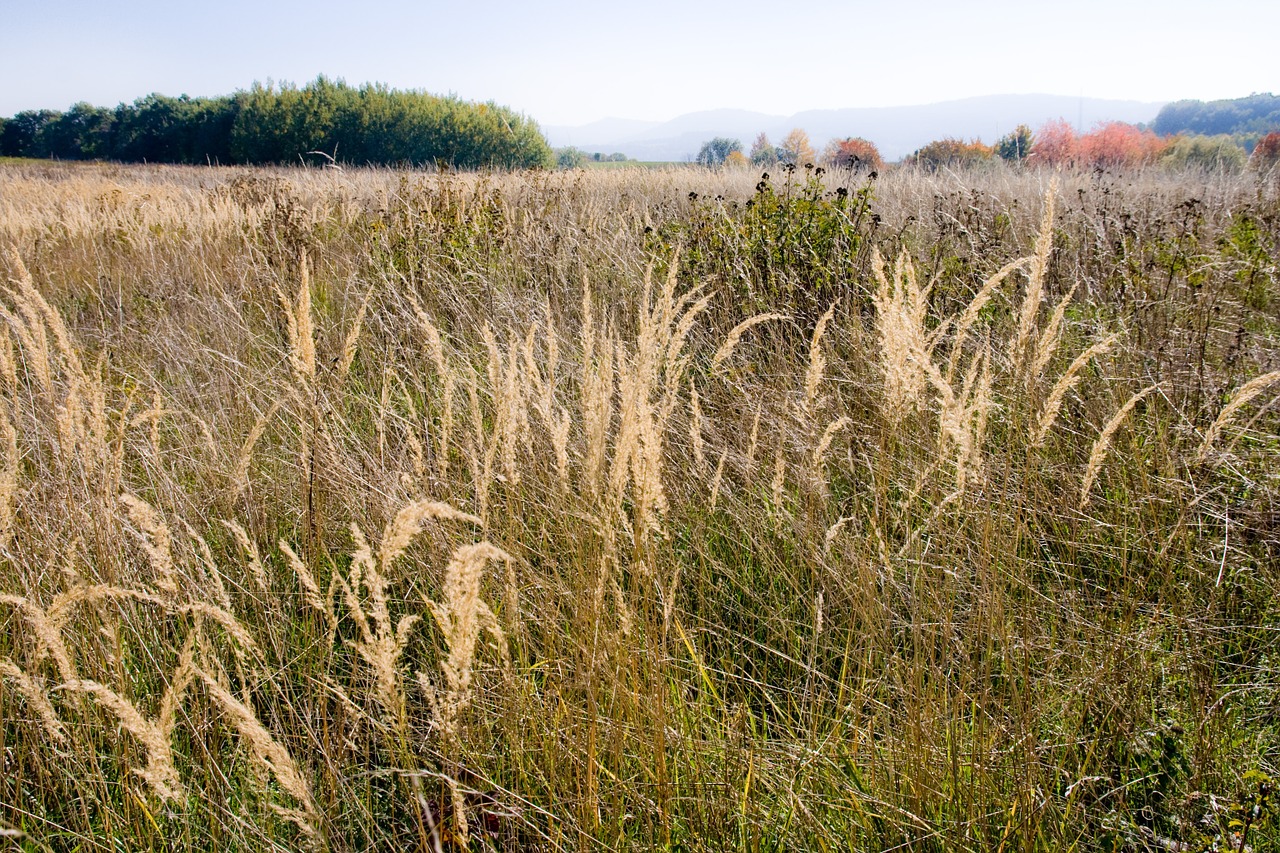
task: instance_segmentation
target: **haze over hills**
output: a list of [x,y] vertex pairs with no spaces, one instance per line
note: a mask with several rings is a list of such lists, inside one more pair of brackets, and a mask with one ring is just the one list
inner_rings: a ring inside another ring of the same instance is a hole
[[987,96],[915,106],[813,110],[785,116],[727,109],[690,113],[662,123],[610,118],[578,127],[550,126],[542,129],[554,147],[573,146],[589,151],[620,152],[633,159],[653,161],[691,161],[703,143],[716,136],[739,138],[747,150],[760,132],[765,132],[775,144],[796,126],[805,130],[818,151],[831,139],[858,135],[874,142],[887,160],[899,160],[931,141],[949,137],[980,140],[991,143],[1021,123],[1035,128],[1049,120],[1063,118],[1084,131],[1101,121],[1122,121],[1135,124],[1152,122],[1164,103],[1034,94]]

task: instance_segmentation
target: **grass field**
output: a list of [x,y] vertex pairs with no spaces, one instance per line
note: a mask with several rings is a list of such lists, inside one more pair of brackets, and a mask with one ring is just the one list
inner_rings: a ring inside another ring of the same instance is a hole
[[0,846],[20,850],[806,850],[1043,851],[1280,849],[1273,778],[1280,774],[1280,323],[1280,187],[1274,175],[977,173],[852,175],[633,169],[493,175],[81,166],[0,164]]

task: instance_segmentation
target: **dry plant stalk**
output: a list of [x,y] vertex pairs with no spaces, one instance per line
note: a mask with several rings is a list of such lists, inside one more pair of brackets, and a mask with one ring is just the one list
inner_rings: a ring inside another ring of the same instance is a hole
[[140,770],[135,768],[134,773],[144,780],[161,799],[175,801],[181,800],[185,792],[173,760],[169,733],[161,721],[151,722],[128,699],[96,681],[80,679],[68,681],[61,687],[88,694],[101,706],[116,716],[122,727],[144,746],[147,754],[147,766]]
[[1032,440],[1032,446],[1042,446],[1057,418],[1063,400],[1066,394],[1079,380],[1079,373],[1089,361],[1109,351],[1120,338],[1120,334],[1113,334],[1092,345],[1073,360],[1071,364],[1055,384],[1041,409],[1037,422],[1038,426]]
[[801,412],[806,418],[811,416],[814,408],[818,401],[818,394],[827,363],[821,347],[821,343],[838,304],[838,300],[833,302],[820,318],[811,337],[804,384],[804,394],[801,406]]
[[310,788],[285,746],[275,739],[257,718],[256,714],[213,677],[202,669],[193,668],[211,697],[229,717],[248,746],[256,764],[276,778],[281,789],[301,805],[300,810],[278,810],[281,815],[291,820],[309,837],[314,837],[319,820]]
[[150,561],[156,576],[157,586],[167,593],[176,594],[178,590],[172,552],[170,531],[163,518],[157,510],[144,500],[127,493],[121,493],[120,498],[133,522],[142,532],[142,546]]
[[711,371],[716,372],[723,363],[730,357],[745,333],[753,327],[762,323],[775,320],[786,320],[790,319],[787,315],[776,313],[761,313],[745,320],[733,328],[713,356],[711,364]]
[[51,741],[60,746],[67,742],[66,731],[55,710],[44,687],[42,680],[25,672],[8,658],[0,658],[0,675],[14,682],[17,686],[18,691],[36,714]]
[[1089,501],[1090,492],[1111,444],[1112,438],[1134,407],[1144,398],[1160,386],[1153,385],[1133,395],[1104,426],[1095,442],[1091,451],[1082,482],[1079,505],[1082,510]]
[[1212,447],[1226,427],[1234,417],[1237,411],[1257,397],[1271,385],[1280,379],[1280,371],[1273,371],[1250,380],[1235,393],[1210,426],[1196,454],[1195,463],[1201,464],[1207,461]]
[[876,324],[879,337],[885,406],[890,422],[895,423],[908,413],[919,407],[929,383],[928,367],[932,362],[933,343],[926,327],[930,287],[920,288],[914,265],[905,251],[898,257],[891,274],[887,274],[885,263],[877,249],[873,249],[873,269],[878,285],[871,298],[876,311]]
[[1057,189],[1057,176],[1052,179],[1046,195],[1045,208],[1040,231],[1036,240],[1035,251],[1031,259],[1027,285],[1020,308],[1016,335],[1013,348],[1016,372],[1029,380],[1033,374],[1028,368],[1041,359],[1035,354],[1037,345],[1043,352],[1045,343],[1040,341],[1037,332],[1037,322],[1042,301],[1044,284],[1047,276],[1053,240],[1053,226]]
[[299,252],[299,288],[292,302],[282,291],[276,290],[286,321],[286,328],[289,347],[289,361],[296,379],[307,388],[316,379],[316,356],[313,324],[311,314],[311,294],[309,269],[306,251]]

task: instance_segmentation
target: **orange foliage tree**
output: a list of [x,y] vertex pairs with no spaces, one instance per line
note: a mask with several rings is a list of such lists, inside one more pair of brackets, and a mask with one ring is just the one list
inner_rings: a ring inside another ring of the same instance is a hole
[[826,147],[822,156],[823,162],[832,167],[839,168],[862,168],[878,170],[883,167],[883,159],[875,144],[863,138],[855,137],[832,140]]
[[918,166],[934,170],[944,167],[959,167],[970,166],[992,160],[995,149],[976,140],[968,142],[955,138],[943,138],[929,143],[914,153],[910,159]]
[[780,160],[793,163],[798,166],[815,163],[817,158],[808,135],[803,129],[795,128],[787,134],[777,147],[777,155]]
[[1280,164],[1280,131],[1273,131],[1262,137],[1255,146],[1249,161],[1251,167],[1261,170],[1265,170]]
[[1156,159],[1166,146],[1166,142],[1149,130],[1142,130],[1128,123],[1114,121],[1099,124],[1090,132],[1079,138],[1078,143],[1079,159],[1090,166],[1104,168],[1137,166],[1151,162]]
[[1046,122],[1035,132],[1030,161],[1036,163],[1055,166],[1070,165],[1078,160],[1078,138],[1072,126],[1064,118]]

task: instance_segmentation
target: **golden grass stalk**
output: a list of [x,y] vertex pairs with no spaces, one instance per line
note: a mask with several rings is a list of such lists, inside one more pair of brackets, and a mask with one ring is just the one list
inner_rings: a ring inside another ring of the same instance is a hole
[[826,454],[837,433],[854,422],[849,416],[843,416],[829,423],[811,454],[811,466],[815,481],[821,483],[825,480],[822,475]]
[[952,339],[952,346],[947,376],[949,382],[953,377],[963,350],[963,346],[969,331],[977,321],[980,314],[994,295],[997,288],[1014,272],[1025,266],[1031,261],[1027,258],[1020,258],[1007,263],[994,274],[986,279],[955,324]]
[[489,631],[500,649],[505,638],[492,611],[480,597],[480,586],[484,568],[488,562],[511,559],[507,553],[486,541],[457,548],[446,568],[441,601],[425,601],[445,640],[448,653],[441,666],[445,689],[443,693],[436,691],[423,673],[419,672],[418,677],[433,698],[443,731],[449,737],[456,735],[457,716],[469,700],[476,646],[482,632]]
[[722,452],[709,485],[709,504],[710,510],[714,512],[716,508],[723,481],[723,477],[728,455],[728,449]]
[[169,735],[159,723],[148,720],[131,701],[108,687],[92,680],[67,680],[61,687],[88,694],[101,706],[112,713],[119,721],[122,727],[143,746],[147,754],[147,766],[132,771],[145,781],[162,800],[178,801],[186,794],[174,763]]
[[172,545],[170,531],[165,521],[157,510],[144,500],[128,493],[121,493],[120,499],[133,523],[141,530],[143,548],[150,561],[156,576],[156,584],[167,593],[176,594],[178,589],[172,554]]
[[1195,458],[1195,464],[1202,464],[1208,459],[1212,446],[1240,409],[1262,393],[1272,384],[1280,379],[1280,371],[1273,371],[1254,378],[1238,389],[1207,430]]
[[311,314],[311,294],[309,269],[306,251],[299,252],[299,286],[295,298],[291,301],[282,290],[276,290],[286,321],[286,330],[289,348],[289,362],[296,378],[305,383],[313,382],[316,377],[316,356],[313,324]]
[[1047,276],[1053,240],[1053,225],[1057,188],[1057,176],[1052,179],[1046,195],[1044,214],[1035,246],[1035,251],[1031,259],[1027,285],[1020,308],[1013,352],[1017,371],[1028,376],[1033,375],[1025,371],[1034,361],[1033,349],[1037,341],[1037,323],[1040,307],[1043,300],[1043,289]]
[[690,400],[690,411],[689,426],[690,440],[696,466],[701,470],[705,464],[703,429],[704,419],[696,386],[692,380],[689,384]]
[[821,347],[822,339],[834,315],[839,300],[833,302],[820,318],[811,337],[804,384],[804,395],[801,407],[802,414],[806,417],[810,416],[817,401],[819,389],[823,378],[827,363]]
[[713,356],[711,364],[711,369],[714,373],[732,354],[745,333],[752,328],[763,323],[776,320],[789,320],[788,316],[783,314],[770,312],[756,315],[740,323],[732,329]]
[[262,724],[252,710],[203,669],[195,668],[195,673],[203,683],[210,696],[226,713],[246,744],[258,766],[274,776],[281,789],[301,805],[301,819],[295,821],[306,834],[314,836],[319,819],[310,788],[285,746],[277,741]]
[[1109,450],[1113,436],[1136,405],[1159,386],[1153,385],[1134,394],[1105,425],[1093,445],[1082,482],[1079,505],[1082,510],[1088,502],[1091,489]]
[[342,351],[338,364],[338,374],[340,378],[345,378],[349,372],[357,352],[358,343],[373,291],[372,283],[365,291],[351,327],[345,337]]
[[249,471],[255,446],[260,439],[268,424],[279,408],[281,404],[277,399],[255,422],[239,451],[233,475],[233,482],[238,491],[244,491],[249,486]]
[[325,615],[332,623],[334,616],[331,609],[325,603],[323,597],[314,577],[304,562],[289,544],[282,539],[277,543],[280,549],[298,580],[302,588],[305,602],[312,608]]
[[1066,394],[1079,380],[1079,373],[1089,361],[1109,351],[1120,338],[1120,334],[1113,334],[1092,345],[1074,359],[1068,368],[1056,382],[1042,407],[1037,420],[1037,427],[1032,439],[1032,446],[1041,446],[1055,423],[1063,400]]
[[19,692],[39,719],[46,733],[52,742],[61,746],[67,742],[66,731],[53,706],[43,685],[43,680],[27,673],[7,658],[0,658],[0,675],[14,682]]
[[895,422],[907,412],[919,406],[929,382],[927,366],[931,364],[932,348],[927,323],[929,287],[920,288],[914,265],[905,251],[900,254],[891,273],[887,273],[885,262],[877,250],[873,248],[873,270],[878,285],[872,295],[879,339],[885,409],[891,422]]
[[268,594],[270,584],[256,544],[242,526],[235,521],[223,519],[222,523],[232,534],[244,552],[248,569],[259,591],[264,595]]
[[17,441],[17,432],[7,413],[0,410],[0,448],[3,452],[0,456],[0,549],[7,547],[13,537],[16,514],[15,505],[20,482],[21,464]]

